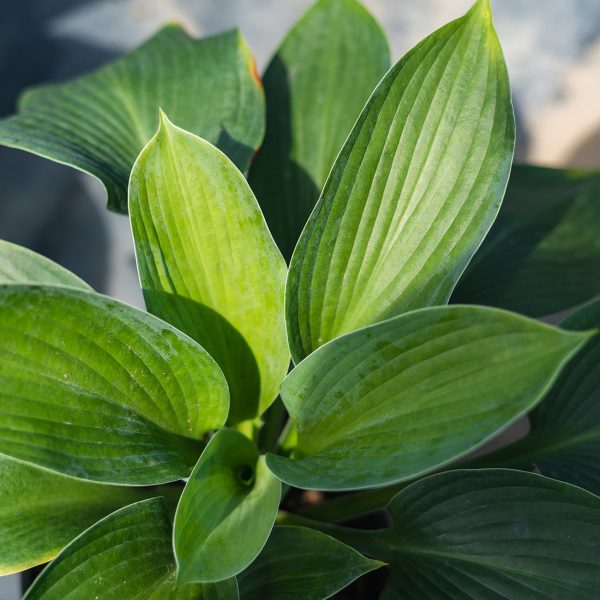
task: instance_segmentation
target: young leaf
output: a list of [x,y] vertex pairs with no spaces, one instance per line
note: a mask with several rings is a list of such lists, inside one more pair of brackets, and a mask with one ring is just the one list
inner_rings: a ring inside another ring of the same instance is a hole
[[158,122],[158,107],[164,108],[183,126],[216,144],[243,170],[247,169],[251,157],[262,138],[264,130],[264,97],[248,47],[238,31],[232,31],[202,40],[193,40],[178,25],[168,25],[134,52],[92,73],[65,84],[48,86],[26,92],[19,102],[19,114],[0,121],[0,144],[22,149],[87,172],[102,181],[107,190],[109,208],[123,212],[127,211],[127,183],[132,166],[139,152],[155,132]]
[[474,470],[443,473],[417,482],[398,494],[387,506],[395,524],[382,535],[379,557],[390,563],[390,578],[381,600],[436,598],[460,598],[476,600],[487,598],[566,598],[570,600],[587,600],[595,596],[600,588],[600,554],[597,549],[600,536],[600,499],[580,489],[536,475],[507,470]]
[[0,576],[24,570],[50,560],[73,538],[96,521],[122,506],[143,498],[142,492],[128,488],[109,486],[80,481],[44,471],[0,455],[0,553]]
[[[489,457],[481,457],[483,463],[493,459],[493,463],[529,469],[533,464],[542,474],[580,486],[596,494],[600,494],[600,385],[600,340],[597,336],[590,340],[565,369],[547,396],[530,416],[531,431],[527,437]],[[576,331],[593,328],[600,328],[600,299],[580,310],[565,321],[561,327]]]
[[381,567],[383,563],[367,559],[352,548],[323,533],[308,528],[291,526],[276,526],[264,549],[256,560],[238,578],[238,582],[241,600],[322,600],[330,597],[364,574]]
[[281,484],[270,472],[251,441],[239,432],[224,428],[211,439],[193,471],[182,495],[176,513],[174,529],[174,545],[178,568],[178,579],[179,583],[218,581],[238,574],[252,562],[263,548],[270,534],[277,514],[281,493]]
[[21,286],[9,285],[0,288],[0,452],[26,462],[75,477],[111,483],[146,485],[175,480],[187,476],[201,451],[203,434],[224,424],[228,409],[227,384],[217,365],[205,351],[186,336],[151,315],[102,296],[64,287]]
[[294,251],[287,283],[286,309],[292,358],[297,362],[327,341],[345,333],[417,308],[446,303],[454,286],[494,220],[504,193],[514,148],[514,122],[508,79],[502,53],[492,22],[488,0],[479,0],[466,16],[444,27],[421,42],[387,73],[367,103],[335,163],[319,201]]
[[238,597],[235,579],[213,584],[178,586],[175,581],[175,565],[171,543],[171,526],[162,500],[156,498],[127,506],[95,524],[65,548],[51,564],[45,569],[25,595],[24,600],[63,600],[67,598],[147,600],[233,600]]
[[205,347],[220,365],[228,381],[231,395],[231,408],[228,422],[232,424],[255,417],[266,409],[277,395],[278,387],[289,366],[284,317],[285,263],[269,232],[259,207],[245,179],[227,157],[207,142],[173,125],[163,114],[158,132],[142,152],[133,169],[130,187],[130,212],[140,277],[148,310],[179,328]]
[[299,436],[293,459],[268,454],[268,465],[281,480],[300,488],[339,490],[383,485],[411,478],[447,463],[480,445],[536,405],[556,377],[561,367],[590,337],[589,333],[567,332],[508,312],[482,307],[451,306],[421,309],[357,331],[328,343],[297,366],[283,382],[280,393]]
[[536,167],[518,167],[513,167],[506,197],[497,220],[453,293],[452,302],[482,304],[500,307],[537,317],[559,312],[587,301],[600,294],[600,199],[600,174],[596,172],[565,171]]
[[287,35],[268,67],[263,78],[267,105],[267,124],[265,140],[250,169],[249,181],[260,203],[270,228],[284,256],[289,259],[302,229],[317,199],[336,156],[371,92],[389,67],[390,61],[388,44],[381,28],[363,6],[355,0],[318,0]]
[[76,287],[88,291],[92,291],[89,285],[68,270],[43,256],[24,247],[0,239],[0,284],[34,284]]

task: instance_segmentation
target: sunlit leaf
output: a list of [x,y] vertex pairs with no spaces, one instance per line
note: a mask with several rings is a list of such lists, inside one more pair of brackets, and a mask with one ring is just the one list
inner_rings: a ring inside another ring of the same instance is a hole
[[277,526],[259,557],[238,578],[241,600],[321,600],[330,597],[364,574],[382,566],[380,562],[367,559],[352,548],[323,533],[303,527]]
[[278,509],[281,493],[281,485],[265,465],[264,457],[260,457],[253,443],[239,432],[224,428],[211,439],[193,471],[182,495],[177,510],[174,529],[174,545],[178,568],[178,579],[181,583],[217,581],[236,575],[249,565],[261,551],[272,529]]
[[[513,445],[507,447],[488,457],[481,458],[484,464],[491,462],[499,465],[538,470],[545,475],[580,486],[596,494],[600,493],[600,337],[595,335],[567,366],[547,396],[530,416],[531,431],[528,436]],[[594,328],[600,329],[600,300],[581,309],[562,324],[565,329],[578,331]]]
[[452,302],[491,305],[538,317],[558,312],[580,304],[600,295],[600,174],[596,172],[567,171],[534,167],[516,167],[512,171],[506,196],[497,220],[453,293]]
[[26,92],[19,101],[19,114],[0,121],[0,144],[22,149],[87,172],[102,181],[107,190],[109,208],[123,212],[127,211],[127,183],[133,163],[142,148],[157,130],[159,106],[167,111],[180,125],[219,146],[244,171],[262,138],[264,129],[264,97],[249,50],[239,32],[233,31],[202,40],[193,40],[178,25],[168,25],[134,52],[101,69],[64,84],[47,86]]
[[24,284],[61,285],[79,288],[83,290],[92,291],[88,285],[71,272],[43,256],[24,247],[0,239],[0,284]]
[[284,320],[284,303],[285,263],[269,232],[257,203],[245,179],[227,157],[209,143],[175,126],[163,115],[158,132],[141,154],[133,170],[130,187],[130,212],[140,277],[148,310],[179,328],[201,344],[218,362],[228,380],[231,396],[230,424],[252,419],[265,410],[277,395],[278,386],[287,371],[289,363]]
[[27,569],[50,560],[73,538],[96,521],[124,505],[140,499],[143,495],[138,491],[128,488],[100,485],[73,479],[44,471],[0,455],[0,553],[0,576]]
[[67,598],[131,600],[234,600],[238,597],[235,579],[213,584],[178,586],[175,581],[175,564],[171,542],[171,525],[162,501],[158,499],[151,499],[128,506],[110,515],[90,528],[66,547],[38,578],[25,596],[25,600],[63,600]]
[[390,564],[390,578],[381,600],[420,600],[424,598],[477,600],[497,598],[567,598],[571,600],[588,600],[596,595],[600,585],[600,554],[597,549],[600,536],[600,499],[578,488],[536,475],[507,470],[449,471],[420,481],[396,495],[387,507],[395,524],[381,536],[378,557]]
[[414,477],[453,460],[481,444],[536,405],[548,389],[565,363],[590,338],[590,333],[568,332],[509,312],[483,307],[452,306],[422,309],[351,333],[326,344],[298,365],[282,383],[281,395],[297,431],[298,441],[292,459],[270,454],[267,458],[269,467],[285,482],[297,487],[317,489],[349,489],[383,485]]
[[286,294],[288,335],[295,363],[327,341],[345,333],[419,307],[446,303],[457,281],[494,220],[504,193],[514,148],[514,120],[505,63],[492,22],[488,0],[479,0],[466,16],[443,27],[415,47],[387,73],[367,103],[335,163],[316,208],[302,234],[291,261]]
[[302,229],[317,199],[336,156],[370,94],[390,65],[389,49],[383,30],[357,0],[318,0],[291,29],[268,66],[263,79],[267,104],[267,124],[265,140],[250,169],[249,181],[261,205],[270,228],[285,257],[289,259]]
[[64,287],[6,285],[0,288],[0,452],[42,467],[76,477],[104,482],[130,484],[156,484],[188,476],[202,450],[204,433],[224,424],[228,408],[227,386],[221,371],[209,355],[193,341],[167,324],[143,312],[103,296]]

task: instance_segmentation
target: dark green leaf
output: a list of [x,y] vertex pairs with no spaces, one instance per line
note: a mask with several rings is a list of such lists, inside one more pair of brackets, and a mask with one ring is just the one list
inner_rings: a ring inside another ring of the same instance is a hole
[[565,171],[535,167],[516,167],[512,171],[506,196],[499,217],[459,283],[452,297],[452,302],[481,304],[501,307],[537,317],[556,313],[587,301],[600,294],[600,174],[596,172]]
[[277,526],[273,531],[265,548],[251,566],[238,577],[241,600],[325,600],[364,574],[380,567],[384,563],[367,559],[352,548],[323,533],[303,527]]
[[224,424],[229,407],[226,382],[216,363],[200,346],[167,324],[143,312],[103,296],[64,287],[53,287],[8,285],[0,288],[0,452],[42,467],[76,477],[104,482],[128,484],[155,484],[186,477],[200,454],[203,434]]
[[380,536],[379,557],[390,564],[390,579],[381,600],[464,599],[480,600],[513,599],[552,599],[589,600],[597,596],[600,585],[600,499],[578,488],[536,475],[507,470],[483,470],[479,471],[455,471],[433,476],[412,485],[395,497],[388,506],[394,521],[393,527]]
[[355,0],[318,0],[289,32],[265,72],[264,82],[267,105],[267,125],[265,141],[251,167],[249,180],[265,214],[270,228],[285,257],[289,259],[302,229],[317,199],[336,156],[370,94],[389,67],[390,62],[388,45],[383,31],[361,4]]
[[0,239],[0,284],[34,284],[76,287],[88,291],[92,291],[88,285],[71,272],[52,261],[39,254],[21,246]]
[[178,586],[175,581],[175,564],[171,542],[171,525],[161,499],[152,499],[128,506],[110,515],[90,528],[68,545],[42,573],[25,596],[26,600],[100,599],[105,600],[234,600],[238,598],[236,579],[213,584]]
[[286,294],[286,308],[291,356],[296,362],[326,342],[345,333],[417,308],[446,303],[457,281],[494,220],[504,193],[514,148],[514,121],[505,62],[492,22],[488,0],[479,0],[466,16],[447,25],[421,42],[387,73],[367,103],[335,163],[316,208],[302,234],[291,262]]
[[508,312],[482,307],[451,306],[422,309],[348,334],[325,345],[298,365],[282,383],[281,396],[299,436],[293,459],[268,454],[268,465],[279,478],[296,487],[318,489],[354,489],[388,484],[414,477],[451,461],[480,445],[536,405],[556,378],[561,367],[589,338],[591,334],[569,332]]
[[0,576],[24,570],[50,560],[73,538],[95,522],[123,505],[139,500],[143,496],[140,492],[126,488],[109,486],[80,481],[44,471],[0,455],[0,554]]
[[223,154],[207,142],[174,126],[163,116],[158,132],[141,154],[133,169],[130,187],[130,211],[140,277],[148,310],[179,328],[205,347],[220,365],[228,381],[231,395],[230,424],[251,419],[262,413],[277,396],[279,384],[287,372],[289,361],[284,322],[284,292],[286,265],[269,232],[255,198],[243,176]]
[[[567,366],[547,396],[530,416],[531,430],[527,437],[489,457],[480,458],[484,464],[489,461],[499,465],[523,468],[534,467],[545,475],[580,486],[600,495],[600,337],[595,335]],[[600,301],[597,301],[579,310],[561,325],[568,330],[600,329]]]
[[238,31],[232,31],[202,40],[193,40],[178,25],[168,25],[134,52],[101,69],[66,84],[49,86],[26,92],[19,102],[19,114],[0,121],[0,144],[25,150],[74,167],[98,178],[107,189],[109,208],[123,212],[127,211],[127,183],[132,166],[141,149],[156,131],[159,106],[167,111],[179,124],[218,145],[243,170],[247,169],[250,159],[264,133],[264,97],[249,49]]
[[236,575],[249,565],[261,551],[269,536],[277,514],[281,493],[281,484],[271,473],[252,442],[237,431],[224,428],[212,438],[196,465],[181,497],[177,510],[174,529],[174,545],[178,568],[178,581],[182,583],[217,581]]

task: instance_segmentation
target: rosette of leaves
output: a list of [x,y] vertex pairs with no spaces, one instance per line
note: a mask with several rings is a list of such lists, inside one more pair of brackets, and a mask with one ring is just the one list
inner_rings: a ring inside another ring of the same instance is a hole
[[[597,221],[597,175],[514,168],[508,194],[521,202],[500,208],[511,172],[515,131],[508,76],[487,0],[426,38],[390,68],[386,39],[374,20],[356,0],[318,0],[285,38],[260,83],[244,41],[236,32],[197,42],[172,25],[125,58],[75,81],[26,93],[17,114],[0,122],[0,141],[89,172],[106,184],[110,207],[129,212],[146,312],[97,293],[71,273],[35,253],[3,241],[0,248],[0,574],[15,572],[50,561],[25,596],[30,600],[77,598],[162,599],[324,599],[375,570],[367,596],[389,598],[591,598],[600,588],[598,473],[587,468],[597,456],[598,309],[594,304],[560,328],[530,318],[592,298],[599,289],[584,274],[598,268],[597,247],[584,244]],[[522,444],[454,470],[450,466],[530,412],[533,432]],[[390,527],[370,530],[332,523],[387,508]],[[573,264],[581,267],[569,290],[555,301],[543,296]],[[298,508],[304,490],[319,490],[323,503]],[[537,273],[539,288],[523,285],[526,273]],[[546,193],[552,194],[550,215],[539,208]],[[488,292],[500,283],[507,288],[502,298]],[[505,255],[511,268],[495,269]],[[376,574],[390,572],[384,588]]]

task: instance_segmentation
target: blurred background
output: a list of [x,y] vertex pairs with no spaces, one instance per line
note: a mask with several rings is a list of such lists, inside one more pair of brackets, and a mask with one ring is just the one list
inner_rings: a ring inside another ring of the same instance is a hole
[[[254,51],[261,72],[287,30],[313,0],[99,0],[1,0],[0,13],[0,117],[13,113],[18,95],[25,88],[37,84],[68,79],[103,64],[138,45],[167,21],[179,21],[194,35],[206,36],[238,25]],[[512,83],[518,122],[517,161],[552,166],[600,168],[600,0],[492,0],[496,26],[504,48]],[[127,218],[105,211],[105,190],[95,180],[66,167],[14,150],[0,148],[0,237],[29,247],[73,270],[98,290],[137,305],[142,305]],[[387,31],[395,60],[435,28],[465,13],[472,0],[362,0]],[[0,578],[0,599],[7,600],[20,599],[18,576]]]

